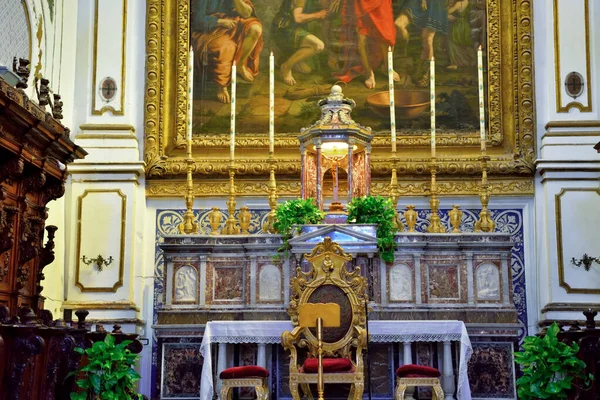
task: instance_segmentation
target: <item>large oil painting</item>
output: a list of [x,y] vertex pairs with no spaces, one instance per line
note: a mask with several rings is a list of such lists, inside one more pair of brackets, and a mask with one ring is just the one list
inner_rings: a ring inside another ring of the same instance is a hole
[[477,195],[481,176],[477,64],[477,47],[482,46],[487,149],[490,160],[487,165],[492,193],[524,195],[532,194],[535,151],[533,86],[532,1],[524,0],[147,0],[145,123],[144,156],[148,196],[167,197],[184,194],[187,167],[188,59],[190,46],[195,53],[192,150],[195,195],[202,196],[221,196],[229,193],[231,66],[235,61],[237,70],[235,161],[237,193],[252,196],[265,196],[270,169],[268,125],[269,105],[269,54],[273,52],[275,68],[275,163],[278,195],[291,197],[299,195],[300,155],[297,137],[301,129],[314,123],[321,114],[316,102],[326,96],[335,83],[342,85],[345,95],[356,102],[353,119],[373,130],[371,169],[371,193],[387,195],[390,178],[390,132],[387,57],[388,47],[393,50],[398,156],[398,179],[402,197],[426,195],[430,177],[429,59],[435,58],[435,74],[439,195]]
[[480,0],[190,0],[190,43],[195,53],[193,134],[229,132],[232,64],[237,63],[237,131],[245,133],[264,133],[268,129],[269,101],[269,53],[273,52],[275,60],[275,117],[276,133],[300,132],[301,128],[314,122],[321,115],[316,101],[328,94],[332,84],[343,85],[345,94],[356,101],[357,106],[353,114],[355,120],[377,131],[389,130],[388,50],[392,48],[393,56],[397,126],[405,132],[424,133],[430,125],[429,109],[430,59],[435,58],[437,125],[441,132],[472,133],[478,129],[477,47],[482,46],[483,54],[487,54],[486,15],[486,2]]

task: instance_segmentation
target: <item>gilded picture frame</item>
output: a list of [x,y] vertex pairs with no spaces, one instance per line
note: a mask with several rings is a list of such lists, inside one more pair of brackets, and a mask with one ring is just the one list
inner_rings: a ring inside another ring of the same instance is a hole
[[[491,158],[488,168],[492,193],[519,195],[532,194],[535,153],[535,138],[532,0],[487,0],[487,128],[487,153]],[[149,197],[176,197],[184,194],[186,168],[187,62],[190,39],[190,0],[147,0],[144,158],[146,165],[146,192]],[[443,195],[472,195],[478,193],[481,174],[479,131],[467,135],[438,131],[437,139],[438,157],[438,192]],[[196,196],[220,196],[228,193],[229,132],[208,132],[193,136],[194,186]],[[266,125],[264,133],[236,132],[237,195],[266,196],[269,169],[268,156],[268,134]],[[429,151],[430,137],[427,133],[407,135],[398,130],[400,196],[415,196],[427,193],[429,182]],[[300,153],[297,132],[275,132],[275,153],[278,193],[283,196],[298,196],[300,189]],[[377,132],[373,141],[371,194],[387,194],[391,170],[391,140],[389,132]]]

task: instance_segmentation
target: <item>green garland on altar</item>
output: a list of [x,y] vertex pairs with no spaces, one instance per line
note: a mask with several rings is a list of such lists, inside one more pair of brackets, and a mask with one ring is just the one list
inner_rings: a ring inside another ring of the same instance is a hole
[[390,199],[379,196],[363,196],[365,197],[355,198],[348,204],[348,223],[355,224],[377,224],[377,245],[382,259],[387,262],[394,262],[394,257],[395,246],[394,237],[397,229],[393,222],[395,215],[393,206]]
[[289,200],[279,205],[276,210],[276,221],[274,227],[283,237],[284,244],[280,250],[286,252],[290,249],[288,241],[293,235],[293,227],[309,224],[317,224],[321,223],[325,215],[317,206],[312,198],[305,199],[307,200],[299,199]]

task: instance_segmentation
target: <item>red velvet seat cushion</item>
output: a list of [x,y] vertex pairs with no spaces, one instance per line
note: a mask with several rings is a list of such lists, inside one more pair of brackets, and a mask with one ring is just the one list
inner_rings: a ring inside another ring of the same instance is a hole
[[[353,370],[353,366],[351,362],[348,358],[322,358],[323,370],[324,373],[349,372]],[[304,363],[303,368],[303,372],[308,373],[318,373],[318,358],[307,358]]]
[[426,366],[416,365],[412,364],[408,364],[400,367],[396,371],[396,375],[400,378],[416,378],[420,377],[435,378],[442,376],[438,369]]
[[261,366],[250,366],[242,366],[229,368],[222,371],[219,375],[220,379],[234,379],[256,377],[265,378],[269,376],[269,371],[262,367]]

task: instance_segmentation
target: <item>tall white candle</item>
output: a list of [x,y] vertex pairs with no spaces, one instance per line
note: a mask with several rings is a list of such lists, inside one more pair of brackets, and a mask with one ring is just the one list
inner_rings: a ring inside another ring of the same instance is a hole
[[190,50],[188,60],[188,103],[187,126],[187,139],[190,143],[192,139],[192,132],[193,110],[193,89],[194,67],[194,54],[193,47],[190,47]]
[[392,147],[392,152],[396,154],[396,136],[395,113],[395,102],[394,85],[393,72],[394,74],[393,65],[393,53],[391,47],[388,47],[388,72],[390,108],[391,139]]
[[231,80],[231,114],[230,137],[230,160],[234,162],[235,144],[235,121],[236,99],[236,64],[234,60],[232,67]]
[[269,77],[270,81],[269,92],[269,153],[272,154],[274,153],[274,56],[272,51],[269,58]]
[[483,69],[482,52],[482,48],[480,44],[477,52],[478,66],[478,85],[479,105],[480,127],[480,133],[481,151],[485,151],[486,149],[485,119],[484,98],[484,90]]
[[435,62],[433,56],[430,61],[430,106],[431,128],[431,157],[434,158],[436,157],[436,135],[435,112]]

